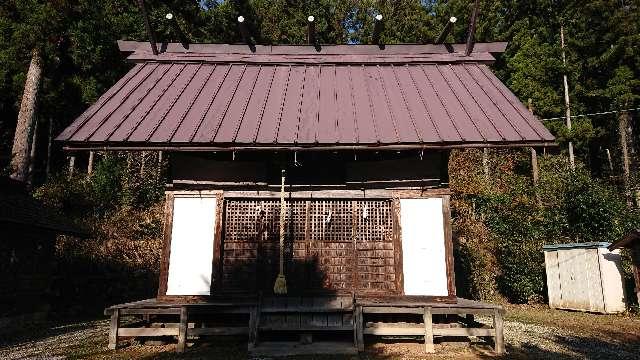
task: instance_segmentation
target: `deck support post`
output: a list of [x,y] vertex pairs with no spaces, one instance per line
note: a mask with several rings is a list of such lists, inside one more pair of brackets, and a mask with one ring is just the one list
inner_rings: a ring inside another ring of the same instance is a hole
[[119,309],[114,309],[111,314],[111,320],[110,325],[109,336],[108,349],[115,350],[117,347],[118,338],[119,316]]
[[182,306],[180,309],[180,319],[178,337],[178,342],[176,350],[179,353],[183,353],[186,348],[187,331],[188,321],[188,312],[186,306]]
[[249,333],[248,350],[254,349],[258,342],[258,334],[260,313],[260,309],[259,304],[251,309],[249,316]]
[[495,350],[496,354],[500,355],[504,354],[505,350],[503,330],[503,314],[501,309],[495,309],[494,312],[493,322],[493,326],[495,331]]
[[364,339],[363,316],[363,310],[361,305],[356,305],[354,313],[353,324],[354,322],[354,333],[355,341],[358,352],[364,352]]
[[434,342],[433,324],[432,313],[432,307],[424,307],[424,315],[423,315],[425,330],[424,341],[425,339],[425,353],[435,353]]

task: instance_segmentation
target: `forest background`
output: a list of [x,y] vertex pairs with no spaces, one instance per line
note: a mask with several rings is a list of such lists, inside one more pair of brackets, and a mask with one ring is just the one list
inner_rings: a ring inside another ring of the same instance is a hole
[[[558,148],[539,149],[540,179],[534,187],[529,150],[452,151],[450,163],[458,295],[477,299],[523,303],[544,301],[546,293],[542,244],[616,240],[640,224],[636,195],[638,187],[638,111],[640,100],[640,0],[602,0],[574,1],[482,0],[475,38],[479,41],[508,41],[510,45],[491,68],[557,137]],[[97,309],[108,303],[154,296],[161,249],[162,209],[166,157],[160,160],[157,153],[96,153],[92,174],[86,174],[87,154],[77,156],[74,174],[69,174],[68,157],[52,139],[132,67],[117,50],[117,39],[147,40],[141,11],[135,0],[4,0],[0,5],[0,167],[8,174],[14,133],[28,70],[35,59],[42,72],[37,88],[36,124],[29,131],[33,157],[28,178],[33,194],[89,231],[89,238],[58,237],[56,273],[59,289],[50,295],[57,304],[78,304],[79,297],[90,298]],[[249,30],[257,44],[305,44],[307,15],[315,15],[318,42],[330,44],[370,44],[375,14],[384,14],[383,43],[432,43],[452,15],[459,18],[446,42],[465,42],[473,0],[361,0],[330,0],[308,1],[276,0],[217,1],[146,0],[152,26],[159,41],[179,41],[178,35],[164,15],[172,13],[191,42],[241,43],[236,17],[245,16]],[[568,78],[573,128],[566,128],[563,75]],[[566,154],[569,141],[575,146],[576,170],[572,171]],[[562,62],[560,27],[565,33],[567,65]],[[625,257],[627,282],[632,289],[628,261]]]

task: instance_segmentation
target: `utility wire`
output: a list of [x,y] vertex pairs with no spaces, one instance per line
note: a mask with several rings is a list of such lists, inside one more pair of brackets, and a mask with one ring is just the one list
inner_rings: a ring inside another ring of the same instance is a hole
[[[627,109],[612,111],[593,113],[587,114],[571,115],[571,118],[583,117],[594,116],[602,115],[611,114],[622,112],[639,111],[640,109],[640,108],[629,108],[631,109]],[[555,117],[553,118],[547,118],[541,119],[541,121],[560,120],[565,119],[565,117]]]

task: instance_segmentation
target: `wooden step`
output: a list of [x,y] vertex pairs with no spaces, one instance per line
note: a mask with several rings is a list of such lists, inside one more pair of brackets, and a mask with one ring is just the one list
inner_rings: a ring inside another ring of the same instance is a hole
[[357,355],[357,350],[352,342],[316,342],[309,344],[302,344],[299,342],[277,341],[271,342],[261,342],[249,350],[249,355],[254,356],[283,357],[289,356],[312,355]]

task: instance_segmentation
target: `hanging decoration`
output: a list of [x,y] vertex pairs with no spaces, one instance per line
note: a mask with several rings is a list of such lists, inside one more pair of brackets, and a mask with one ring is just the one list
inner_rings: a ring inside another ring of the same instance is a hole
[[280,219],[279,228],[280,232],[279,245],[279,273],[276,279],[274,286],[274,294],[287,294],[287,289],[286,280],[284,272],[284,253],[285,221],[286,212],[285,195],[285,170],[282,170],[281,179],[280,207]]

